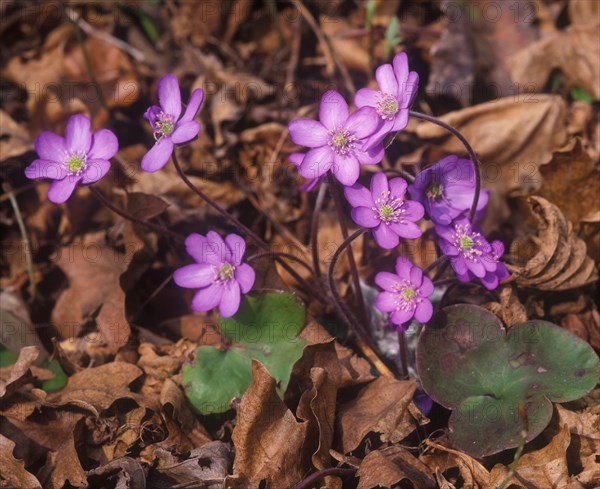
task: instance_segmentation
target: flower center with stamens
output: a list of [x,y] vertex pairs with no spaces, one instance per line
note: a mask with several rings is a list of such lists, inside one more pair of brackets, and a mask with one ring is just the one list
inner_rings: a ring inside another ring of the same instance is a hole
[[443,186],[439,183],[434,183],[427,189],[426,194],[427,198],[430,200],[438,201],[442,199],[443,195]]
[[400,283],[396,283],[393,287],[396,294],[396,310],[413,310],[423,300],[420,296],[420,289],[415,287],[409,280],[405,279]]
[[397,98],[393,95],[388,93],[384,93],[380,92],[380,99],[376,103],[375,107],[376,111],[381,118],[385,120],[392,120],[395,116],[399,109],[399,104]]
[[351,152],[354,147],[354,142],[358,139],[350,131],[345,128],[339,127],[338,128],[329,130],[328,133],[329,139],[328,144],[334,152],[340,155],[345,155]]
[[471,226],[469,224],[463,225],[455,225],[454,244],[461,252],[466,259],[476,261],[479,259],[484,252],[477,248],[482,245],[481,239],[480,241],[481,234],[471,230]]
[[380,220],[386,224],[398,222],[403,222],[404,220],[402,216],[405,211],[403,198],[393,196],[389,190],[386,192],[382,192],[380,197],[375,200],[375,207],[371,210],[375,211],[375,218]]
[[156,140],[160,139],[163,136],[168,136],[172,134],[175,128],[175,124],[172,115],[162,112],[157,115],[156,121],[154,123],[154,130],[155,128],[154,136]]
[[234,275],[235,267],[230,264],[226,263],[224,264],[223,264],[218,273],[218,280],[224,282],[230,280]]
[[69,174],[80,175],[86,167],[86,155],[77,153],[74,154],[69,152],[67,155],[67,158],[64,164]]

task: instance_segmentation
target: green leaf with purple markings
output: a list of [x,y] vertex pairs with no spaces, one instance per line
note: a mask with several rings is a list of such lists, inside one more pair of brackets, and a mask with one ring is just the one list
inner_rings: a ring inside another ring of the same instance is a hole
[[449,423],[452,442],[459,448],[477,457],[493,454],[519,445],[524,427],[519,408],[525,413],[527,424],[527,442],[537,437],[550,422],[553,409],[552,402],[566,402],[580,398],[593,389],[598,380],[599,358],[589,344],[560,327],[546,321],[534,320],[513,327],[506,331],[497,317],[483,307],[461,304],[445,308],[435,314],[422,332],[417,347],[417,370],[424,389],[436,402],[452,411]]

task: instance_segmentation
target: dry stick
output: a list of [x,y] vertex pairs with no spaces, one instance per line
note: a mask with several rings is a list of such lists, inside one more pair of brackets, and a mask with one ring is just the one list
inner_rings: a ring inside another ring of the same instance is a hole
[[[171,157],[177,172],[187,186],[204,201],[228,220],[232,222],[240,229],[260,247],[270,252],[272,251],[267,243],[239,220],[210,198],[192,183],[184,172],[179,163],[174,150]],[[279,262],[297,282],[308,290],[312,291],[315,297],[320,301],[324,300],[319,292],[302,278],[302,277],[281,258],[275,257],[275,260]]]
[[467,151],[474,166],[475,172],[476,186],[472,205],[469,214],[469,220],[472,222],[474,218],[478,203],[481,189],[481,163],[472,147],[463,135],[458,130],[437,118],[432,116],[411,110],[408,114],[414,117],[434,124],[444,128],[460,140]]
[[322,274],[320,266],[318,242],[317,236],[318,234],[319,219],[325,198],[327,186],[323,181],[320,185],[316,200],[311,222],[311,245],[313,265],[315,276],[317,279],[321,278]]
[[314,275],[314,272],[312,268],[307,262],[296,256],[290,253],[282,252],[270,251],[268,252],[256,253],[247,258],[246,261],[249,262],[267,256],[271,256],[276,257],[274,256],[285,258],[295,261],[304,267],[312,275]]
[[293,489],[309,489],[315,486],[315,483],[321,479],[328,476],[341,476],[354,475],[358,469],[352,468],[342,468],[334,467],[321,470],[312,474],[294,486]]
[[[362,317],[361,318],[366,326],[369,317],[365,305],[361,287],[360,284],[360,280],[352,248],[348,247],[347,257],[349,264],[355,297],[359,304],[359,311]],[[337,213],[343,238],[348,239],[348,231],[345,220],[345,216],[343,210],[341,197],[332,174],[328,171],[328,183]]]
[[347,90],[351,93],[355,93],[356,90],[351,77],[346,67],[342,62],[338,60],[334,53],[329,41],[312,14],[303,4],[302,1],[298,0],[294,5],[298,9],[313,31],[317,38],[323,50],[324,55],[327,61],[327,69],[329,76],[333,75],[334,70],[334,66],[337,66],[343,78]]
[[140,219],[119,208],[112,204],[100,190],[93,186],[89,186],[90,190],[97,199],[108,208],[117,214],[126,219],[159,233],[167,235],[180,242],[185,242],[185,237],[178,233],[174,232],[163,226]]
[[357,238],[366,232],[368,229],[361,228],[356,231],[343,242],[333,255],[328,271],[328,280],[331,293],[334,299],[334,305],[338,313],[346,322],[350,328],[354,331],[357,336],[357,344],[363,353],[367,358],[383,376],[394,378],[396,377],[390,370],[379,358],[370,345],[371,339],[368,333],[363,328],[360,322],[356,320],[354,316],[344,302],[335,284],[334,275],[335,266],[344,250]]
[[405,378],[409,378],[408,361],[407,350],[406,335],[404,329],[398,331],[398,338],[399,350],[403,375]]
[[6,193],[13,209],[20,233],[25,254],[27,270],[30,283],[30,288],[31,300],[35,300],[36,288],[32,256],[30,242],[27,232],[20,210],[18,203],[8,183],[3,183],[3,189]]

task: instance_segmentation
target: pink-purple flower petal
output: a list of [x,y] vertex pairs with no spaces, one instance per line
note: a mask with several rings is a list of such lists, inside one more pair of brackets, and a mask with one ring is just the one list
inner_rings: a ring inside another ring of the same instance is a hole
[[87,154],[90,149],[92,141],[91,124],[90,119],[86,116],[82,114],[77,114],[70,117],[65,130],[65,145],[69,151],[81,154]]
[[379,91],[367,88],[362,88],[356,92],[354,100],[356,107],[360,108],[366,106],[374,107],[378,101],[381,95]]
[[375,307],[382,312],[391,312],[396,309],[397,305],[397,301],[396,294],[388,291],[384,291],[378,294],[374,302]]
[[424,300],[418,304],[415,309],[414,314],[415,319],[421,323],[425,323],[429,321],[432,317],[433,311],[432,303],[428,300]]
[[92,136],[92,142],[90,150],[87,158],[109,160],[118,152],[118,142],[117,138],[113,132],[107,129],[101,129],[94,132]]
[[377,130],[380,123],[380,119],[375,110],[371,107],[362,107],[349,116],[345,124],[346,129],[350,131],[353,135],[359,139],[363,139],[371,135]]
[[349,203],[354,207],[363,207],[372,208],[374,205],[373,199],[370,191],[365,187],[359,184],[354,184],[353,186],[349,186],[344,188],[344,194]]
[[358,179],[360,174],[360,165],[356,157],[352,154],[344,155],[334,154],[334,164],[332,170],[332,172],[339,182],[346,186],[354,185]]
[[174,144],[170,137],[161,137],[154,145],[142,158],[141,167],[144,171],[152,173],[158,171],[167,164],[172,154],[174,148]]
[[399,245],[399,235],[391,229],[392,225],[388,225],[382,222],[378,227],[373,230],[373,235],[375,240],[379,246],[385,249],[392,249]]
[[172,116],[175,122],[177,121],[181,112],[181,95],[178,80],[176,76],[172,74],[166,74],[158,81],[158,96],[160,105],[164,112]]
[[197,263],[182,267],[176,270],[173,275],[174,282],[180,287],[189,288],[202,288],[210,285],[213,281],[215,274],[215,268],[213,265],[206,263]]
[[402,84],[405,84],[408,78],[409,72],[408,60],[407,56],[405,52],[401,52],[396,54],[394,58],[392,63],[395,76],[398,84],[401,90],[404,88]]
[[81,176],[69,175],[61,180],[55,180],[50,186],[48,192],[48,196],[49,200],[57,204],[64,203],[70,197],[81,178]]
[[192,309],[198,312],[207,312],[220,304],[223,294],[223,287],[216,284],[213,284],[205,288],[200,289],[194,296],[192,302]]
[[400,283],[400,276],[389,272],[383,271],[377,273],[374,278],[375,283],[381,288],[388,291],[394,291],[396,286]]
[[304,157],[299,169],[300,176],[310,179],[315,179],[325,174],[334,164],[334,153],[329,146],[321,146],[323,147],[314,148],[308,151]]
[[25,168],[25,174],[28,179],[35,179],[46,178],[54,180],[61,180],[67,176],[67,171],[65,165],[59,162],[43,159],[35,159],[30,165]]
[[288,127],[291,139],[296,144],[312,148],[316,148],[327,145],[328,136],[326,127],[320,122],[308,119],[297,119],[289,123]]
[[380,221],[376,217],[376,213],[371,208],[367,207],[354,207],[351,212],[352,219],[360,226],[367,228],[374,228],[380,224]]
[[339,93],[334,90],[329,90],[323,94],[320,104],[319,117],[321,123],[328,129],[335,129],[345,124],[349,116],[349,108],[347,103],[343,97]]
[[187,142],[193,139],[197,136],[200,131],[201,126],[198,122],[194,121],[188,121],[183,123],[179,122],[176,126],[176,130],[172,133],[171,137],[172,143],[179,144]]
[[392,66],[389,64],[385,64],[378,67],[376,71],[376,79],[380,88],[382,92],[394,95],[398,94],[398,84]]
[[254,284],[255,280],[255,271],[249,264],[244,263],[236,267],[235,274],[235,278],[240,286],[241,292],[245,294],[249,292]]
[[87,160],[85,169],[82,173],[81,184],[89,184],[97,181],[104,177],[111,167],[111,164],[108,160],[99,158],[92,159]]
[[246,241],[240,236],[232,233],[227,235],[225,239],[226,247],[226,260],[230,263],[236,266],[240,264],[245,253],[246,249]]
[[370,188],[372,196],[374,201],[386,197],[389,190],[389,186],[387,176],[382,172],[377,172],[372,176],[370,184]]
[[220,315],[225,318],[233,316],[238,311],[240,303],[240,287],[237,281],[233,280],[223,287],[223,293],[220,301],[219,308]]
[[50,131],[44,131],[37,136],[34,144],[36,152],[37,152],[41,159],[60,162],[66,159],[67,153],[67,149],[64,138]]
[[201,89],[196,89],[192,91],[188,104],[185,111],[179,122],[180,123],[188,122],[193,120],[196,116],[199,110],[204,98],[204,91]]

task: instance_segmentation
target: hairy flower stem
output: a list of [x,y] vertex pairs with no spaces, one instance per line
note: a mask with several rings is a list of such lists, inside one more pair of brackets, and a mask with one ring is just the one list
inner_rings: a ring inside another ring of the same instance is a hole
[[174,232],[163,226],[142,220],[117,207],[113,204],[108,199],[99,189],[93,186],[89,187],[94,196],[104,205],[113,212],[130,221],[145,227],[160,234],[169,236],[179,242],[185,242],[185,237],[178,233]]
[[326,193],[327,186],[323,181],[320,185],[313,212],[311,223],[311,246],[313,265],[315,276],[318,280],[322,276],[319,257],[318,238],[318,231],[319,219],[322,209]]
[[[187,186],[197,195],[226,219],[231,222],[245,233],[251,239],[255,242],[257,246],[264,249],[270,253],[273,253],[268,243],[266,242],[240,221],[194,185],[184,172],[179,163],[175,151],[172,152],[172,159],[177,172]],[[286,271],[300,284],[307,290],[311,291],[317,299],[323,301],[322,294],[307,282],[291,267],[280,257],[275,256],[275,260],[279,262]]]
[[435,117],[411,110],[408,115],[437,125],[447,130],[460,140],[467,151],[472,162],[473,162],[475,173],[475,191],[472,205],[468,216],[470,221],[473,221],[477,209],[481,188],[481,163],[472,147],[466,139],[457,129]]
[[330,289],[336,309],[340,315],[361,340],[371,344],[371,339],[362,322],[358,320],[346,305],[341,296],[335,283],[334,274],[335,267],[341,255],[345,249],[349,247],[352,242],[367,231],[367,229],[361,228],[345,239],[335,252],[331,260],[328,271],[328,281]]
[[402,373],[404,377],[408,379],[409,375],[408,364],[408,359],[406,338],[406,334],[404,330],[400,330],[398,333],[398,339],[399,351],[402,369]]
[[[347,255],[350,269],[353,286],[353,291],[358,304],[358,308],[361,318],[362,324],[366,325],[369,317],[367,313],[363,296],[357,267],[352,248],[348,247]],[[343,238],[346,240],[348,239],[348,231],[343,210],[342,201],[338,188],[331,172],[328,172],[328,183],[337,213]]]

